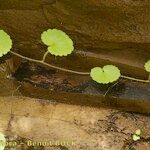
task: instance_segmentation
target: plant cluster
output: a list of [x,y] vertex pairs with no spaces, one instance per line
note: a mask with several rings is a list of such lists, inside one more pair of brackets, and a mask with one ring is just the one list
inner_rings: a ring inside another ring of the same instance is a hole
[[140,140],[141,136],[140,138],[141,134],[141,130],[139,129],[137,129],[132,136],[133,141],[137,141]]
[[[109,64],[102,67],[96,67],[92,68],[90,72],[80,72],[67,69],[55,66],[51,64],[46,63],[45,60],[47,56],[49,53],[56,56],[66,56],[72,53],[74,49],[73,41],[70,38],[66,33],[60,30],[56,29],[48,29],[48,30],[43,32],[41,35],[41,39],[44,44],[48,46],[47,50],[43,56],[43,58],[42,60],[38,60],[26,57],[19,54],[15,52],[11,51],[12,45],[12,41],[10,37],[5,31],[1,30],[0,31],[0,57],[1,57],[9,52],[17,56],[30,61],[43,64],[52,68],[62,70],[60,71],[65,71],[82,75],[90,75],[91,78],[98,83],[102,84],[106,84],[111,83],[118,80],[120,77],[136,81],[143,82],[149,82],[150,84],[150,75],[148,80],[143,80],[130,77],[121,75],[120,70],[119,68],[113,65]],[[145,70],[150,73],[150,60],[148,60],[145,64]]]

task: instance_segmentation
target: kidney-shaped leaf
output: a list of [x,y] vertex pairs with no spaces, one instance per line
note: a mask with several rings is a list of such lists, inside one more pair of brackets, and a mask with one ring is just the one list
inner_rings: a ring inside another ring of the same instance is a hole
[[113,82],[119,79],[120,75],[121,77],[120,70],[115,66],[111,65],[107,65],[102,68],[100,67],[96,67],[92,69],[91,70],[90,76],[91,76],[93,80],[99,83],[106,84]]
[[60,30],[56,29],[48,29],[48,30],[43,32],[41,35],[41,39],[44,44],[48,46],[48,51],[52,54],[56,56],[68,56],[66,55],[71,54],[74,49],[73,42],[66,33]]
[[132,137],[133,141],[137,141],[140,140],[140,136],[136,135],[137,134],[133,134]]
[[10,37],[5,31],[1,30],[0,31],[0,57],[1,57],[9,52],[12,47],[12,41]]
[[146,71],[149,72],[150,72],[150,60],[149,60],[145,63],[145,67],[144,65]]

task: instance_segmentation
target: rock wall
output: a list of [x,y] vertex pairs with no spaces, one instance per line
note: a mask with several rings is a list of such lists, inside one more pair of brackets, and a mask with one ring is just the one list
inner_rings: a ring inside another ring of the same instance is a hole
[[[14,44],[13,50],[17,51],[27,56],[37,58],[41,58],[41,56],[46,49],[43,45],[40,40],[40,36],[43,31],[49,28],[56,28],[64,30],[68,34],[69,34],[74,41],[76,50],[74,60],[77,60],[76,65],[77,63],[78,68],[84,69],[89,69],[87,66],[93,67],[97,64],[101,64],[102,59],[107,60],[110,62],[118,63],[122,63],[131,66],[143,68],[143,63],[148,59],[150,55],[150,8],[150,1],[148,0],[101,0],[82,0],[78,1],[66,0],[12,0],[0,0],[0,27],[8,32],[11,36],[13,38]],[[80,60],[79,55],[83,55],[83,51],[88,57],[96,57],[92,54],[98,54],[97,57],[99,61],[90,62],[89,64]],[[73,58],[71,56],[70,60],[63,59],[65,66],[74,67],[70,65]],[[51,61],[56,64],[59,62]],[[103,64],[107,63],[104,60]],[[81,63],[84,64],[82,68]],[[137,61],[141,61],[138,64]]]
[[[83,107],[74,105],[58,104],[60,103],[55,104],[54,100],[50,101],[20,97],[0,97],[0,132],[6,135],[6,137],[12,141],[17,141],[18,145],[10,149],[23,150],[33,149],[40,150],[109,150],[127,150],[131,149],[142,150],[149,150],[150,144],[150,121],[149,117],[138,114],[122,112],[112,109],[101,108]],[[52,144],[49,146],[39,147],[38,144],[31,148],[32,144],[29,145],[29,139],[33,142],[45,142],[49,143],[51,141]],[[133,141],[132,136],[137,129],[141,129],[141,139],[135,142]],[[64,143],[62,147],[55,144],[55,141]]]

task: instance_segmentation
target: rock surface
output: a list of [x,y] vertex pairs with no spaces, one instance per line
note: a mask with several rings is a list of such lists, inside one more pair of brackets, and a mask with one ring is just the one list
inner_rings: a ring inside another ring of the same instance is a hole
[[[125,150],[129,149],[148,150],[150,146],[150,118],[147,116],[122,112],[112,109],[99,108],[99,109],[91,107],[83,107],[74,105],[58,104],[60,103],[54,104],[54,100],[50,101],[20,97],[0,97],[0,131],[6,135],[9,140],[15,140],[23,144],[17,146],[15,149],[18,150],[22,149],[26,150],[30,148],[38,150],[103,150]],[[29,145],[29,141],[40,142],[53,142],[53,145],[49,146],[39,147],[40,146],[31,147],[32,144]],[[141,140],[134,142],[132,139],[132,135],[136,129],[141,129]],[[59,142],[64,142],[64,145],[58,147]],[[26,145],[28,141],[28,146]]]
[[[15,36],[15,39],[19,41],[22,37],[25,42],[31,39],[38,43],[39,36],[42,31],[48,27],[56,27],[61,28],[69,32],[72,37],[76,42],[74,42],[78,45],[86,47],[101,47],[105,48],[105,41],[114,42],[114,44],[119,42],[148,43],[150,42],[150,23],[149,19],[150,15],[150,5],[149,0],[122,0],[124,1],[116,0],[82,0],[78,1],[62,0],[41,0],[26,1],[14,0],[13,2],[10,0],[0,1],[2,3],[0,7],[1,28],[4,28],[11,32],[11,34]],[[111,47],[111,43],[107,46]]]
[[[147,74],[143,70],[143,66],[146,60],[149,59],[150,51],[150,23],[149,19],[150,15],[150,4],[149,0],[122,0],[124,1],[116,0],[82,0],[78,1],[62,0],[36,0],[30,1],[12,0],[14,1],[8,0],[4,1],[0,0],[0,28],[5,30],[12,36],[14,43],[13,50],[29,57],[40,59],[46,49],[40,41],[40,36],[43,31],[49,28],[57,28],[65,31],[74,41],[76,50],[74,54],[66,58],[57,58],[57,62],[53,57],[49,57],[48,61],[54,64],[76,69],[80,70],[88,70],[92,67],[98,65],[103,65],[108,63],[112,63],[118,65],[123,73],[130,75],[146,78]],[[71,63],[73,59],[75,63]]]
[[[8,32],[11,36],[14,42],[12,50],[32,58],[40,59],[47,48],[41,42],[40,35],[43,31],[49,28],[58,28],[65,31],[74,41],[76,49],[74,54],[66,58],[55,58],[50,55],[48,61],[54,64],[76,69],[87,70],[96,65],[102,65],[108,63],[116,64],[120,67],[122,72],[129,75],[134,75],[145,78],[148,76],[143,70],[143,65],[150,55],[150,4],[149,0],[82,0],[78,1],[64,0],[6,0],[0,0],[0,28]],[[10,72],[5,71],[6,67],[0,66],[1,73],[0,74],[1,81],[0,100],[0,132],[4,133],[9,140],[16,140],[22,144],[16,147],[16,150],[30,150],[25,143],[30,140],[37,141],[67,141],[72,142],[72,144],[61,146],[52,145],[51,147],[30,147],[30,149],[43,150],[126,150],[130,149],[145,150],[149,150],[150,144],[150,120],[149,116],[132,113],[123,112],[113,109],[86,107],[56,103],[55,100],[48,101],[23,97],[19,91],[20,84],[14,80],[11,81],[5,78],[14,70],[13,65]],[[131,137],[136,129],[142,129],[141,140],[134,142]],[[2,95],[11,95],[8,97],[2,97]],[[21,95],[15,98],[14,95]],[[9,67],[12,62],[11,60]]]

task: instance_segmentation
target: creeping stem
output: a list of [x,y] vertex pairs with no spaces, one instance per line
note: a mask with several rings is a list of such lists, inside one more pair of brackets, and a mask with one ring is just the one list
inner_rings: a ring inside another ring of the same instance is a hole
[[144,80],[135,78],[122,75],[121,76],[122,78],[135,81],[140,82],[146,83],[150,83],[150,80]]
[[[59,67],[46,63],[45,60],[48,53],[48,51],[45,53],[42,60],[38,60],[26,57],[19,54],[15,52],[11,51],[10,50],[11,53],[23,59],[33,62],[41,64],[44,64],[46,66],[59,70],[67,72],[76,74],[81,75],[90,75],[90,72],[81,72],[67,69]],[[122,75],[121,76],[122,78],[135,81],[140,82],[146,83],[150,83],[150,80],[146,80],[138,79],[135,78]]]
[[45,55],[42,60],[38,60],[26,57],[19,54],[15,52],[11,51],[10,50],[11,53],[23,59],[33,62],[41,64],[45,64],[43,65],[56,69],[67,72],[81,75],[87,75],[91,74],[87,72],[83,72],[75,71],[63,68],[52,65],[45,62],[44,61],[46,57],[47,53],[46,51]]

